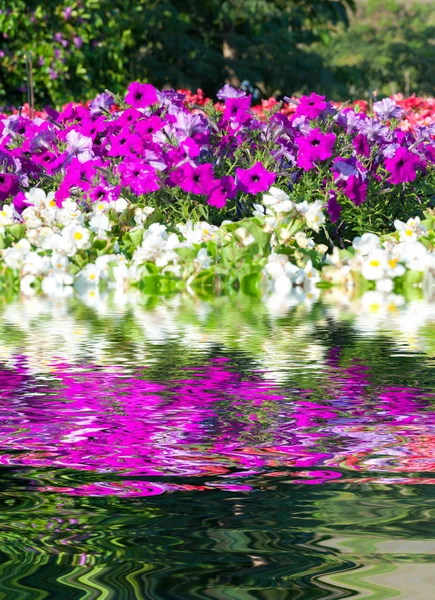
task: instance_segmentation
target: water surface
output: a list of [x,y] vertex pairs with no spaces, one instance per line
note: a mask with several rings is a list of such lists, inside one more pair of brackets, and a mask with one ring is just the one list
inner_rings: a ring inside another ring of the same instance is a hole
[[430,598],[434,583],[435,528],[432,524],[435,506],[435,302],[370,292],[354,302],[327,293],[319,303],[275,298],[264,301],[239,295],[204,300],[186,295],[159,299],[132,294],[51,300],[39,298],[4,301],[0,310],[0,598],[143,599],[213,598],[217,599],[286,598]]

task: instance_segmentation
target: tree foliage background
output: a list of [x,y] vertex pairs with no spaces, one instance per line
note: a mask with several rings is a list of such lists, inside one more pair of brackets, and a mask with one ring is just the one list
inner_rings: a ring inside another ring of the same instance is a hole
[[435,85],[428,76],[435,63],[435,36],[433,8],[428,0],[357,0],[356,7],[354,0],[57,0],[0,0],[0,104],[17,106],[25,102],[27,81],[25,58],[32,56],[36,104],[60,105],[71,100],[88,99],[107,88],[122,93],[130,80],[149,81],[158,86],[201,88],[211,96],[227,81],[237,84],[248,80],[259,96],[280,95],[319,90],[334,99],[362,97],[371,89],[376,88],[385,93],[400,91],[433,94]]

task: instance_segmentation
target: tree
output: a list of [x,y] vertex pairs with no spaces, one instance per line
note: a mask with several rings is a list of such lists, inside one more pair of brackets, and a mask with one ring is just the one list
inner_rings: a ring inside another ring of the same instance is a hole
[[89,98],[106,88],[121,92],[131,80],[149,81],[159,86],[201,88],[213,95],[218,87],[230,79],[235,83],[247,80],[263,94],[286,93],[309,88],[323,60],[307,50],[314,41],[327,39],[330,28],[340,23],[347,23],[347,10],[354,8],[352,0],[177,0],[48,0],[44,4],[38,1],[10,0],[8,8],[0,14],[0,62],[1,66],[0,97],[4,104],[21,104],[25,98],[26,84],[25,57],[32,55],[36,102],[60,104],[70,100]]

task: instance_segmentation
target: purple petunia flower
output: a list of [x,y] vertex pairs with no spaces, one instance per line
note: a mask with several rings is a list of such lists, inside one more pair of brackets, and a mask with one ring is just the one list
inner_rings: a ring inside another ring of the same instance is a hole
[[234,178],[231,176],[223,176],[221,180],[219,181],[217,186],[212,191],[207,201],[211,206],[215,206],[217,208],[222,208],[225,206],[227,199],[234,199],[237,193],[237,188],[235,184]]
[[153,85],[149,84],[142,84],[138,82],[132,82],[128,88],[128,92],[125,98],[125,102],[133,107],[138,108],[144,108],[153,104],[157,102],[158,98],[157,95],[157,91]]
[[367,184],[359,176],[355,175],[351,175],[347,180],[342,190],[343,192],[357,207],[366,201],[367,191]]
[[111,107],[115,104],[114,98],[106,92],[97,95],[94,100],[89,103],[90,114],[93,116],[100,116],[106,111],[110,112]]
[[360,156],[369,157],[370,155],[370,146],[366,136],[362,134],[358,134],[352,141],[356,154]]
[[0,173],[0,199],[1,201],[5,200],[9,197],[18,193],[19,189],[19,180],[18,176],[13,174],[7,173]]
[[306,137],[300,137],[296,139],[296,143],[299,148],[299,154],[297,160],[297,165],[307,171],[314,168],[315,161],[320,160],[326,160],[331,157],[336,138],[335,134],[331,133],[322,133],[319,127],[311,131]]
[[121,189],[120,186],[116,186],[112,187],[102,183],[89,191],[88,194],[91,201],[96,203],[99,202],[110,202],[115,201],[119,198]]
[[390,182],[394,184],[399,184],[405,182],[410,182],[416,179],[417,174],[416,170],[421,164],[420,158],[415,154],[406,149],[407,148],[399,147],[393,158],[387,158],[385,161],[385,167],[387,171],[391,173]]
[[302,96],[297,107],[296,112],[297,116],[305,116],[310,119],[314,119],[320,116],[320,114],[328,107],[328,103],[325,100],[325,96],[321,96],[313,93],[309,96]]
[[385,121],[393,118],[398,119],[402,117],[404,113],[404,109],[397,105],[395,101],[389,98],[386,98],[373,104],[373,111],[380,119]]
[[390,135],[390,129],[378,121],[371,119],[366,119],[361,121],[361,125],[359,129],[360,132],[364,133],[369,141],[378,142],[386,142]]
[[249,120],[252,116],[250,113],[251,96],[244,97],[234,98],[229,98],[225,104],[225,110],[223,114],[223,122],[230,121],[238,123],[244,123]]
[[340,217],[342,209],[342,207],[337,201],[337,195],[335,191],[331,190],[329,192],[329,198],[327,204],[327,211],[329,215],[330,219],[332,223],[336,223]]
[[334,163],[331,168],[331,169],[334,174],[334,178],[336,182],[343,181],[341,180],[347,181],[350,176],[353,175],[361,177],[364,181],[365,175],[365,171],[362,165],[355,157],[346,158],[340,157],[334,158]]
[[181,167],[181,177],[179,185],[185,192],[202,195],[207,195],[217,185],[217,180],[215,179],[213,169],[211,164],[203,164],[195,167],[188,163]]
[[242,90],[234,88],[229,84],[225,84],[217,93],[216,95],[219,100],[225,101],[231,98],[240,98],[246,96],[246,92]]
[[143,161],[136,159],[127,159],[117,167],[121,177],[121,182],[123,186],[128,187],[137,195],[145,194],[156,191],[160,188],[159,178],[155,169]]
[[254,166],[249,169],[236,168],[236,173],[238,182],[238,186],[240,190],[246,193],[255,194],[266,191],[272,186],[276,178],[276,174],[269,171],[263,166],[261,162],[257,162]]

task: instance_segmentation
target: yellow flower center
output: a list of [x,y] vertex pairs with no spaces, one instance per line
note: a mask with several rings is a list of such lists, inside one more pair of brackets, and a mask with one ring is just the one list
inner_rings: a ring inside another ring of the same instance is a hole
[[0,216],[6,217],[7,216],[6,211],[2,210],[0,214],[2,215]]
[[93,274],[90,274],[89,278],[90,280],[94,280],[95,278],[95,274],[91,273]]
[[83,234],[79,231],[78,231],[74,233],[74,238],[77,240],[81,240],[83,238]]
[[54,199],[50,201],[49,204],[50,207],[54,207],[56,206],[56,202]]
[[380,262],[376,259],[372,260],[371,260],[369,264],[372,267],[378,267],[380,266]]
[[406,236],[410,237],[414,234],[413,233],[412,229],[407,229],[405,232],[405,234]]
[[380,304],[371,304],[369,308],[370,310],[370,312],[378,312],[380,308]]
[[396,259],[390,259],[388,262],[388,263],[390,267],[390,268],[394,269],[397,265],[398,260]]

